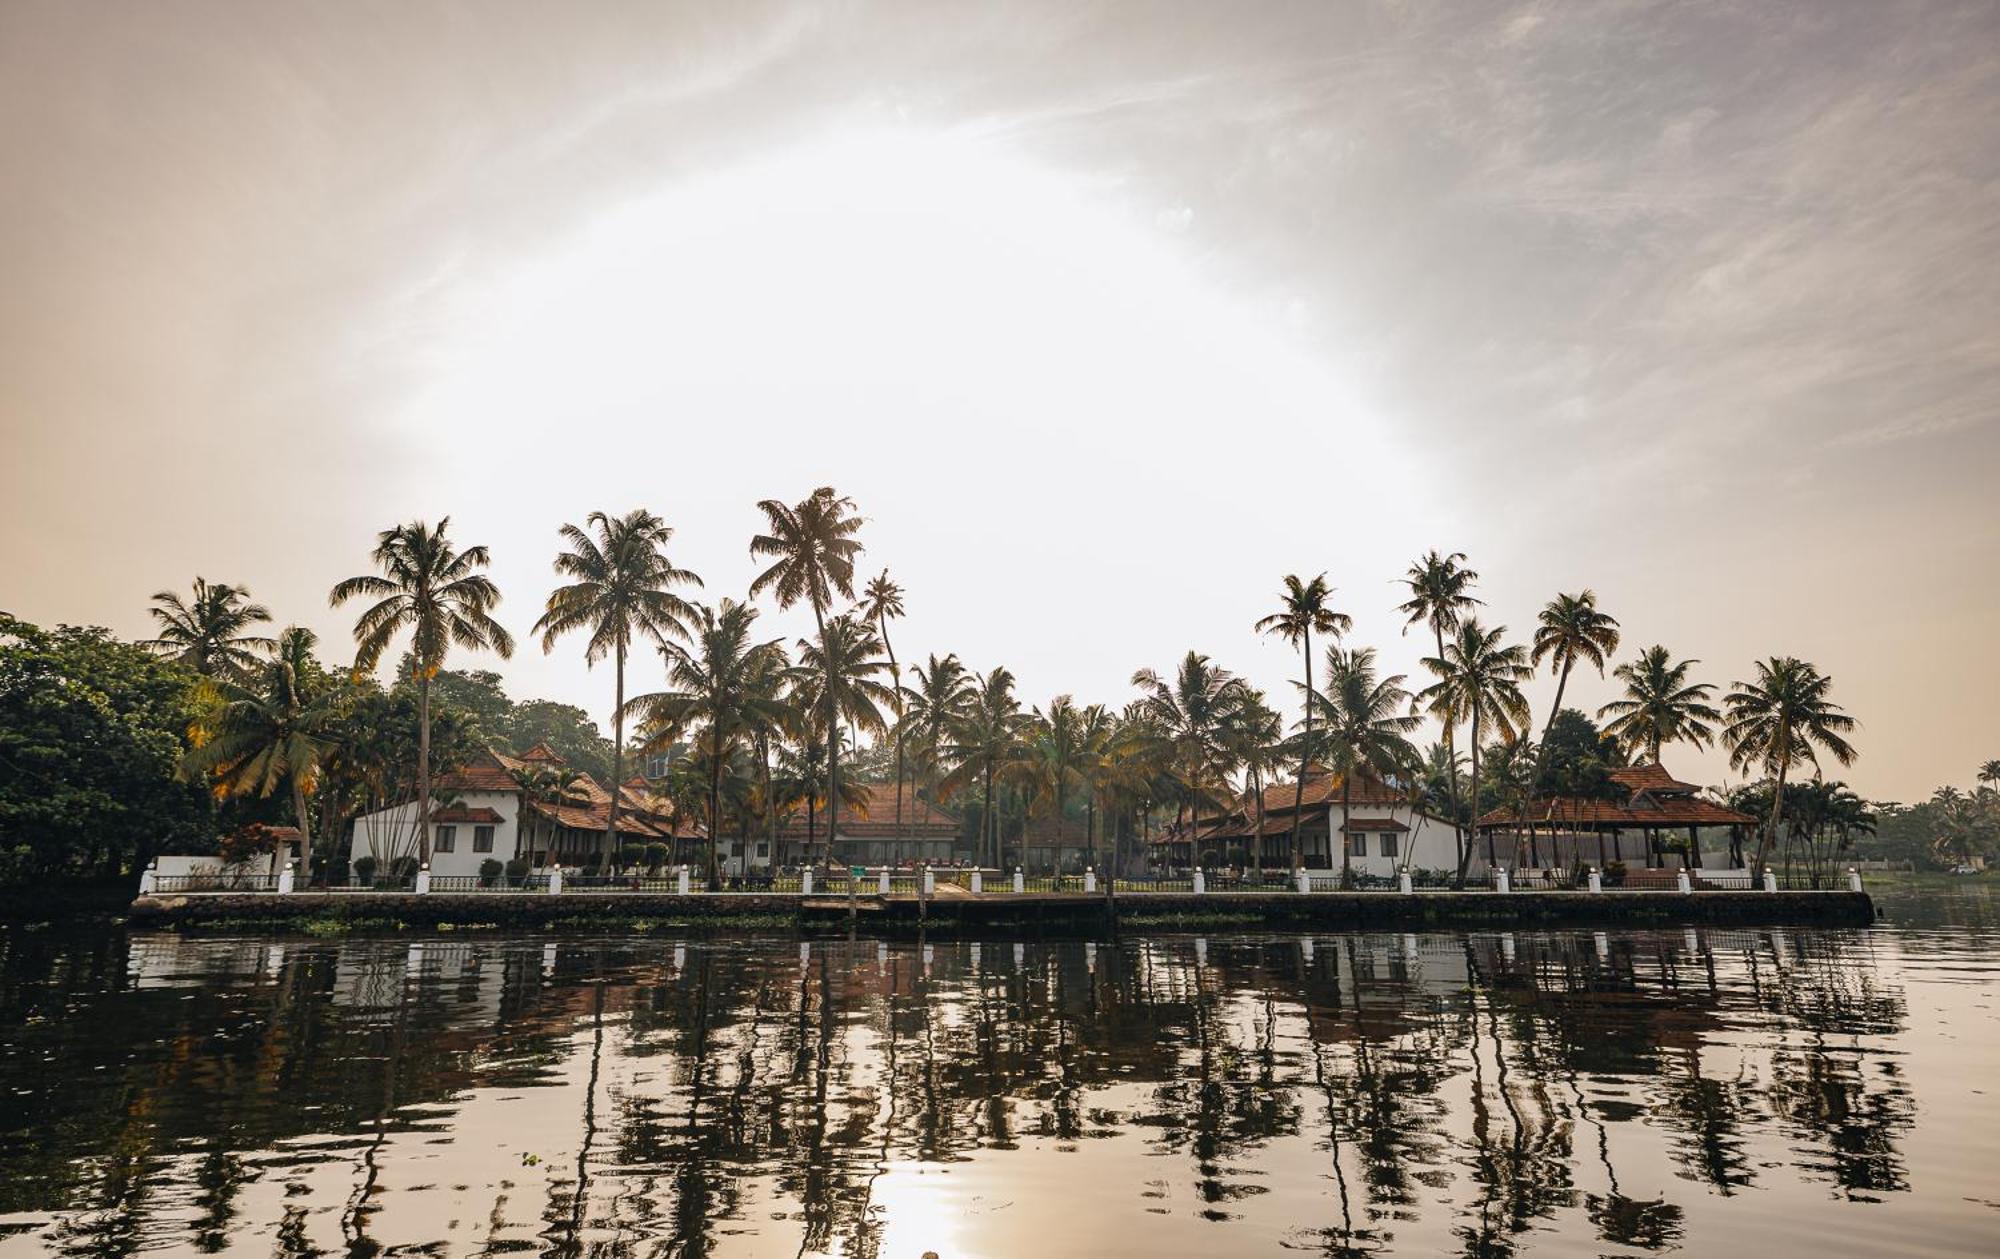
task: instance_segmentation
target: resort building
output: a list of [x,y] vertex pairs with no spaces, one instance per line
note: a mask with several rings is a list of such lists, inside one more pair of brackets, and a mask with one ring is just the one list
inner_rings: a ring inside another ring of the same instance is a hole
[[[1191,828],[1172,828],[1152,841],[1155,864],[1182,869],[1198,862],[1205,866],[1245,866],[1260,863],[1264,869],[1288,868],[1293,820],[1297,815],[1304,866],[1309,869],[1340,869],[1344,847],[1352,869],[1362,875],[1389,880],[1401,871],[1456,871],[1459,843],[1450,822],[1414,807],[1407,792],[1372,774],[1357,772],[1346,796],[1346,819],[1342,820],[1342,775],[1309,774],[1302,789],[1287,781],[1263,789],[1261,819],[1256,798],[1247,792],[1224,818],[1205,818]],[[1469,870],[1483,874],[1486,863],[1475,852]]]
[[[612,798],[610,791],[589,774],[575,769],[544,743],[519,756],[484,750],[464,766],[434,778],[429,819],[430,863],[433,876],[474,876],[488,859],[504,863],[524,857],[534,869],[557,863],[574,870],[602,851]],[[413,801],[355,819],[352,857],[373,856],[380,868],[416,851],[417,804]],[[678,832],[700,835],[699,827],[676,825],[671,808],[651,792],[621,786],[617,837],[619,849],[656,843],[674,846]]]
[[[1571,869],[1579,865],[1607,866],[1613,862],[1645,866],[1742,866],[1742,841],[1757,819],[1700,796],[1699,786],[1677,780],[1657,762],[1618,769],[1609,775],[1616,794],[1608,797],[1564,796],[1533,800],[1525,809],[1503,808],[1493,810],[1476,820],[1482,854],[1512,868]],[[1668,852],[1666,840],[1676,840],[1681,852]]]
[[[919,799],[913,786],[906,783],[901,794],[901,824],[899,829],[895,783],[860,784],[861,800],[841,805],[833,831],[830,864],[869,867],[924,863],[945,865],[956,859],[961,825],[958,818],[931,803]],[[780,827],[778,861],[783,865],[798,865],[826,853],[827,819],[823,814],[809,818],[805,809],[795,809]],[[757,864],[769,864],[767,857]]]

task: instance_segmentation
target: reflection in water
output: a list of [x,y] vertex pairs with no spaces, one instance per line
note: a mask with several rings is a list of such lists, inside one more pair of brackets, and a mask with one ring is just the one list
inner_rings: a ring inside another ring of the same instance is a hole
[[1282,1248],[1334,1255],[1699,1250],[1722,1237],[1776,1254],[1994,1250],[2000,1221],[1976,1165],[1993,1151],[1991,938],[1982,927],[1935,930],[1156,938],[1101,943],[563,940],[462,936],[318,943],[18,933],[0,938],[0,1253],[128,1254],[141,1249],[371,1255],[381,1251],[901,1256],[1260,1253]]

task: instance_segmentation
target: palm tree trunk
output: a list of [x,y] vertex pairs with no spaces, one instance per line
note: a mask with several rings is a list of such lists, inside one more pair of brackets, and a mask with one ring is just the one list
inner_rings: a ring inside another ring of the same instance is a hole
[[[1352,871],[1351,867],[1352,839],[1348,832],[1350,821],[1351,783],[1353,770],[1351,766],[1342,776],[1340,843],[1342,848],[1341,887],[1345,890],[1352,887]],[[1339,686],[1337,681],[1336,693],[1345,693],[1345,688]]]
[[1303,788],[1312,753],[1313,700],[1311,635],[1309,626],[1304,632],[1305,712],[1304,738],[1301,749],[1300,768],[1295,785],[1293,817],[1290,834],[1290,864],[1296,880],[1296,872],[1303,867],[1300,829],[1302,818]]
[[886,614],[879,619],[881,639],[892,670],[892,682],[895,688],[897,726],[895,736],[895,826],[892,853],[894,860],[899,862],[903,853],[902,845],[905,839],[903,820],[903,777],[904,769],[903,694],[900,682],[900,671],[887,630]]
[[1753,865],[1751,878],[1753,890],[1761,887],[1771,847],[1782,821],[1784,802],[1784,791],[1789,766],[1787,757],[1780,760],[1769,825],[1764,834],[1760,836]]
[[313,841],[311,820],[306,803],[303,787],[299,775],[294,772],[290,782],[293,809],[301,835],[300,853],[301,873],[305,885],[309,885],[311,880],[311,862]]
[[[1528,785],[1528,803],[1531,805],[1546,767],[1549,752],[1547,737],[1555,716],[1559,713],[1573,661],[1565,657],[1564,666],[1559,675],[1558,686],[1550,711],[1550,717],[1544,726],[1544,736],[1538,751],[1533,777]],[[1536,837],[1536,826],[1532,809],[1524,807],[1528,831],[1528,844],[1531,863],[1539,865],[1539,855]]]
[[709,814],[706,880],[709,891],[716,891],[720,885],[717,844],[720,825],[720,807],[723,749],[719,730],[712,732],[711,764],[709,798]]
[[[1479,742],[1480,730],[1479,714],[1475,708],[1471,723],[1471,779],[1475,811],[1477,798],[1477,785],[1479,780],[1480,752]],[[1461,841],[1459,863],[1455,882],[1457,888],[1462,890],[1465,886],[1474,843]],[[1454,814],[1459,811],[1454,786]],[[1453,777],[1455,783],[1455,758],[1453,758]],[[1489,844],[1489,864],[1491,864],[1491,853]],[[1450,757],[1449,743],[1446,749]],[[1464,833],[1461,827],[1460,834]]]
[[[1460,800],[1456,770],[1454,723],[1447,714],[1443,732],[1447,763],[1448,799],[1451,808],[1458,859],[1456,887],[1463,888],[1469,863],[1470,849],[1461,815]],[[1442,626],[1434,622],[1433,626],[1438,660],[1443,661]],[[1477,749],[1477,734],[1475,727],[1474,768],[1476,799]]]
[[430,736],[431,732],[430,693],[431,680],[429,666],[419,662],[420,673],[419,684],[419,759],[418,776],[417,855],[420,865],[428,863],[430,831]]
[[604,837],[605,869],[609,868],[611,860],[616,851],[622,772],[624,685],[626,649],[622,641],[616,645],[615,666],[614,748],[611,789],[611,800]]

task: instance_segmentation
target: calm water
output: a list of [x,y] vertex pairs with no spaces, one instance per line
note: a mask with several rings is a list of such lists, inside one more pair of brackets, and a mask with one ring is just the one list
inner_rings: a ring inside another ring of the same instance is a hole
[[1888,905],[1895,921],[1870,931],[1145,937],[1111,943],[694,941],[453,935],[337,941],[10,930],[0,935],[0,1255],[130,1252],[731,1255],[1152,1256],[1280,1253],[1608,1255],[1671,1250],[1780,1256],[2000,1254],[2000,913],[1980,894]]

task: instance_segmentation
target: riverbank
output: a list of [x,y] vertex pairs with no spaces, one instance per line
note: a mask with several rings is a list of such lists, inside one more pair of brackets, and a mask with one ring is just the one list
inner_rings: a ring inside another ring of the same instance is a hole
[[131,903],[126,917],[134,927],[179,930],[294,930],[336,932],[378,929],[626,929],[858,931],[884,935],[969,931],[1097,931],[1117,927],[1230,926],[1332,929],[1537,928],[1708,925],[1868,925],[1876,916],[1869,894],[1843,891],[1673,892],[1471,891],[1416,893],[1127,893],[1115,898],[1072,893],[918,899],[912,896],[813,897],[779,894],[670,894],[588,891],[561,895],[449,894],[204,894],[143,896]]

